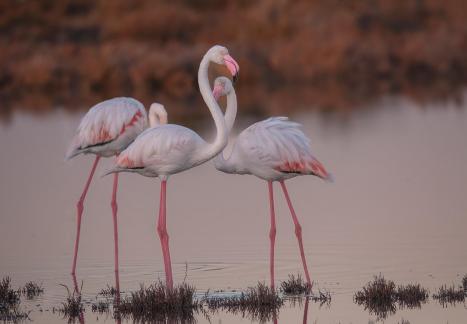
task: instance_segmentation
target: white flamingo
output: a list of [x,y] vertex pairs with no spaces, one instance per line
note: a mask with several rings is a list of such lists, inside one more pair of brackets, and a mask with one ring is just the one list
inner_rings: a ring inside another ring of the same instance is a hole
[[[101,157],[109,157],[117,155],[127,147],[147,126],[147,116],[146,111],[142,103],[132,98],[120,97],[104,101],[92,107],[82,119],[66,155],[66,159],[70,159],[80,154],[92,154],[96,155],[95,160],[81,196],[77,204],[77,228],[74,251],[74,254],[71,273],[75,276],[80,236],[81,222],[84,206],[84,202],[92,179],[99,161]],[[118,237],[117,214],[117,198],[118,174],[114,174],[114,178],[111,205],[113,215],[114,235],[114,254],[116,282],[116,288],[119,289],[118,268]],[[159,105],[154,104],[149,111],[149,121],[154,120],[157,116],[161,114]]]
[[217,133],[214,142],[210,144],[206,142],[196,133],[190,129],[179,125],[156,123],[139,135],[132,144],[120,154],[113,169],[109,170],[106,174],[118,172],[135,172],[148,177],[159,177],[161,181],[160,208],[157,229],[160,238],[164,260],[167,288],[173,288],[173,282],[169,246],[169,238],[166,227],[166,186],[169,176],[197,166],[209,160],[218,154],[227,144],[228,134],[223,115],[211,91],[208,78],[208,69],[210,62],[225,65],[236,79],[240,67],[229,54],[227,48],[220,46],[214,46],[205,54],[200,64],[198,72],[198,81],[201,94],[211,113],[215,123]]
[[[302,230],[292,204],[284,181],[291,178],[302,175],[314,175],[329,181],[333,178],[313,155],[310,146],[310,141],[300,129],[300,124],[289,121],[287,117],[272,117],[265,120],[255,123],[240,133],[228,158],[224,158],[224,151],[214,159],[215,167],[220,171],[231,174],[251,174],[267,181],[268,185],[270,204],[270,267],[271,287],[274,288],[274,254],[276,230],[273,193],[273,181],[279,181],[288,204],[295,226],[295,230],[308,287],[311,289],[312,284],[308,270],[302,240]],[[237,105],[233,87],[229,79],[220,77],[215,80],[213,93],[217,100],[221,95],[227,95],[227,107],[225,117],[228,132],[232,129],[235,120]]]

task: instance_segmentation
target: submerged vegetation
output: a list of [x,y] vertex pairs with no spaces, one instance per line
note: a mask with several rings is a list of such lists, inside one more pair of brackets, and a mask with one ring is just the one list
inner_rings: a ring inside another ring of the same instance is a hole
[[75,289],[71,293],[69,288],[65,285],[61,285],[66,288],[67,292],[67,297],[65,302],[62,302],[62,305],[56,310],[60,313],[68,317],[72,321],[82,316],[82,314],[85,310],[82,300],[81,292]]
[[[127,319],[135,322],[170,321],[189,323],[196,322],[194,315],[200,313],[209,319],[209,312],[213,313],[222,311],[247,317],[254,321],[264,322],[276,319],[286,299],[292,302],[312,301],[330,305],[332,295],[326,290],[314,294],[300,276],[289,275],[288,280],[281,283],[280,290],[273,289],[261,282],[243,292],[220,292],[213,294],[206,292],[204,296],[196,295],[196,288],[184,282],[173,289],[168,289],[161,280],[145,288],[142,284],[140,289],[121,298],[118,290],[110,286],[100,291],[94,303],[89,303],[93,312],[102,313],[113,313],[114,318]],[[375,314],[378,320],[385,319],[396,312],[397,308],[419,308],[428,301],[429,291],[418,284],[397,285],[380,274],[354,294],[354,301],[359,305],[363,305],[371,314]],[[7,276],[0,281],[0,322],[16,322],[29,319],[29,313],[20,309],[22,295],[30,299],[42,294],[44,290],[41,285],[31,281],[19,289],[12,289],[11,278]],[[68,290],[66,299],[59,308],[53,310],[67,317],[71,323],[82,319],[85,307],[80,290],[76,286],[72,293],[66,285],[62,285]],[[431,296],[442,304],[464,302],[467,295],[467,275],[464,275],[460,285],[442,286]]]
[[232,313],[236,313],[249,314],[252,320],[258,320],[262,322],[267,321],[277,315],[278,311],[285,301],[278,295],[276,291],[263,283],[259,282],[256,287],[249,287],[246,292],[243,292],[239,295],[215,297],[210,297],[206,294],[203,300],[210,311],[214,311],[223,310]]
[[373,281],[369,283],[354,295],[354,300],[358,305],[362,305],[372,313],[374,313],[379,318],[386,318],[388,314],[394,314],[396,310],[395,304],[396,300],[395,296],[396,294],[396,286],[393,281],[385,279],[383,276],[379,275],[380,276],[375,276]]
[[443,306],[449,303],[449,304],[453,304],[459,302],[464,302],[465,300],[465,291],[462,286],[457,287],[453,285],[449,287],[445,285],[442,285],[434,295],[433,293],[433,298],[439,301]]
[[296,276],[293,275],[289,275],[288,280],[282,282],[281,285],[280,290],[286,295],[298,295],[307,294],[311,292],[311,288],[302,278],[300,274]]
[[11,285],[11,278],[7,276],[0,281],[0,321],[9,321],[16,322],[22,320],[27,319],[29,314],[23,311],[19,308],[21,300],[20,297],[20,291],[14,290]]
[[44,293],[44,290],[42,286],[32,281],[30,281],[25,284],[25,286],[21,289],[21,293],[27,297],[28,299],[32,299]]
[[141,286],[139,290],[131,293],[131,295],[121,300],[121,302],[114,305],[114,309],[121,317],[131,317],[133,321],[160,320],[167,318],[174,320],[180,320],[186,322],[190,322],[193,318],[193,312],[202,306],[195,298],[195,288],[185,283],[180,284],[172,289],[169,289],[160,281],[147,287]]
[[358,305],[363,305],[370,313],[374,313],[378,318],[383,319],[389,315],[395,313],[398,305],[401,308],[405,307],[410,308],[421,307],[421,305],[427,302],[429,295],[428,290],[422,287],[418,284],[409,284],[405,286],[401,285],[397,286],[392,280],[387,280],[381,275],[373,277],[375,278],[353,296],[355,301]]
[[396,298],[398,302],[401,307],[414,308],[420,308],[422,304],[426,303],[428,299],[429,295],[428,290],[420,286],[420,284],[409,284],[405,286],[398,286],[396,293]]
[[115,296],[119,294],[120,293],[115,287],[107,285],[107,287],[103,289],[99,292],[99,296],[100,295],[108,297]]

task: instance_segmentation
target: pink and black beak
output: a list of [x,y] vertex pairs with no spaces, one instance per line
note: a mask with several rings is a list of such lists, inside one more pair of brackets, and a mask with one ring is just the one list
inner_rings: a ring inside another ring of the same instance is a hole
[[233,80],[234,84],[238,78],[239,74],[239,66],[237,62],[229,55],[228,54],[224,56],[224,61],[226,66],[232,75]]

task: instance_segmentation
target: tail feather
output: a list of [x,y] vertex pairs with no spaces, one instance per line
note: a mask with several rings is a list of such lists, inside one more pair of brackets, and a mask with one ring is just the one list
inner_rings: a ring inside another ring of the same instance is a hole
[[80,145],[76,137],[75,137],[69,147],[65,156],[65,161],[67,161],[80,154],[85,152],[85,150],[81,149]]
[[326,170],[322,164],[315,158],[314,158],[309,162],[309,166],[311,170],[312,174],[313,174],[326,181],[329,182],[333,183],[334,181],[334,176]]

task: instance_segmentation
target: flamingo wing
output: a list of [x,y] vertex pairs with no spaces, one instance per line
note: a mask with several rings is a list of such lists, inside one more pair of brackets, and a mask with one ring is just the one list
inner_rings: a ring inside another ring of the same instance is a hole
[[132,98],[120,97],[104,101],[92,107],[81,121],[67,156],[71,157],[89,148],[107,144],[115,140],[121,136],[128,136],[132,137],[130,141],[143,131],[146,126],[146,112],[142,103]]
[[312,155],[309,138],[300,130],[301,124],[291,121],[286,117],[272,117],[263,121],[255,123],[243,131],[239,136],[237,143],[243,155],[247,157],[250,162],[254,164],[269,167],[281,173],[300,174],[312,174],[324,179],[329,179],[330,175],[319,161]]
[[148,168],[153,170],[158,174],[162,174],[174,172],[184,169],[190,162],[193,154],[202,140],[195,132],[182,126],[170,124],[166,124],[148,129],[141,133],[131,145],[120,154],[117,160],[117,168],[124,169],[137,169]]

